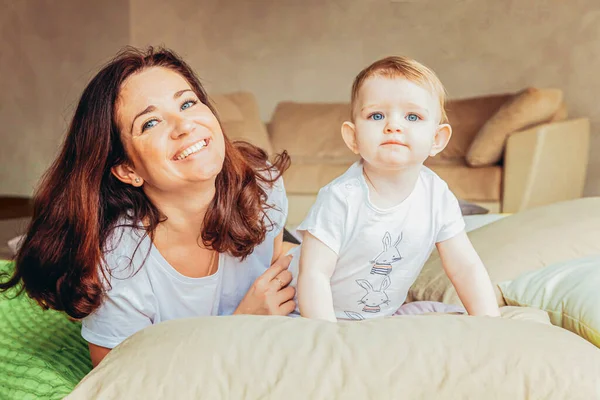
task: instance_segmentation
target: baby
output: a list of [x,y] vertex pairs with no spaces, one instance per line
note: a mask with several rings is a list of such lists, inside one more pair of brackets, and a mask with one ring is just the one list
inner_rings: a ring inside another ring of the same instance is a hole
[[466,234],[459,204],[445,182],[423,164],[426,159],[442,152],[452,135],[444,109],[445,89],[435,74],[422,64],[406,57],[388,57],[374,63],[358,74],[353,83],[351,101],[352,121],[345,121],[341,128],[343,138],[349,149],[362,158],[342,175],[320,190],[316,202],[298,229],[303,236],[297,285],[299,311],[304,317],[334,321],[338,319],[361,319],[393,315],[404,303],[409,289],[436,245],[444,268],[469,314],[497,316],[499,312],[489,276]]

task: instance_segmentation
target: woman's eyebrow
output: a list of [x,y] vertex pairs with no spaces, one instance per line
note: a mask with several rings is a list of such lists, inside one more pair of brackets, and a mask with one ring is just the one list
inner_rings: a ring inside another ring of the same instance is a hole
[[136,120],[141,116],[147,114],[156,110],[156,107],[152,105],[151,105],[136,115],[133,120],[131,126],[131,132],[133,132],[133,127]]
[[174,94],[173,98],[175,99],[179,98],[182,94],[188,91],[192,92],[192,90],[190,89],[184,89],[179,91],[178,91]]

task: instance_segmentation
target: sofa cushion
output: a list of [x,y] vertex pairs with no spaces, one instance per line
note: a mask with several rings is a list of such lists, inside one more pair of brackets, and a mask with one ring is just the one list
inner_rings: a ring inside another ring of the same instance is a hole
[[274,150],[278,152],[286,149],[291,156],[293,163],[309,163],[313,162],[350,164],[359,158],[346,147],[341,135],[341,127],[343,122],[349,120],[351,116],[349,103],[305,103],[283,102],[277,105],[269,126],[269,132]]
[[497,165],[478,168],[469,167],[464,160],[445,160],[435,157],[427,160],[426,165],[442,178],[447,184],[456,197],[466,200],[486,202],[499,201],[501,197],[502,175],[502,167]]
[[286,192],[296,194],[312,194],[316,195],[321,188],[329,183],[336,178],[343,174],[352,164],[352,162],[344,163],[330,164],[322,162],[318,163],[305,163],[298,161],[296,157],[292,156],[292,163],[290,167],[284,174],[284,180],[286,188]]
[[471,166],[476,167],[496,164],[501,160],[505,144],[510,134],[536,124],[548,121],[555,115],[561,106],[563,97],[562,91],[558,89],[545,89],[527,88],[514,96],[502,105],[498,110],[484,125],[477,134],[472,142],[466,157],[467,163]]
[[[454,161],[435,164],[427,163],[427,166],[447,182],[450,188],[456,196],[462,199],[472,201],[499,201],[502,178],[502,167],[494,166],[482,168],[469,168],[464,162]],[[298,162],[296,157],[292,156],[292,164],[284,175],[286,191],[291,194],[315,194],[324,186],[342,174],[352,165],[352,161],[345,163],[334,163],[320,162],[306,163],[303,157]]]
[[171,320],[147,328],[135,334],[110,352],[102,362],[87,375],[66,399],[145,399],[158,397],[168,399],[350,399],[488,399],[594,399],[600,392],[600,350],[573,333],[549,324],[545,315],[541,323],[525,318],[496,318],[430,314],[374,319],[369,321],[333,323],[309,319],[272,316],[226,316]]
[[310,209],[316,200],[317,194],[298,194],[288,193],[288,201],[289,205],[288,212],[288,216],[286,222],[286,227],[289,229],[296,229],[300,224],[306,217]]
[[[537,270],[551,264],[559,262],[600,253],[600,197],[573,200],[527,210],[504,218],[468,233],[469,238],[482,260],[495,287],[498,303],[503,306],[505,302],[497,286],[501,282],[512,280],[529,271]],[[429,301],[439,301],[452,304],[461,304],[454,288],[443,269],[439,254],[435,250],[425,265],[421,273],[409,291],[408,301],[424,300]]]
[[257,102],[253,94],[246,92],[235,92],[237,93],[219,94],[210,96],[219,116],[223,130],[230,140],[242,140],[247,141],[263,149],[269,154],[273,154],[271,143],[265,125],[261,119]]
[[243,117],[241,111],[236,103],[230,98],[230,94],[216,94],[209,97],[217,112],[220,120],[223,124],[225,122],[236,121],[242,121]]
[[447,146],[437,157],[443,159],[464,159],[475,136],[481,128],[498,109],[508,100],[513,96],[510,94],[496,94],[498,95],[483,96],[463,99],[449,100],[446,104],[446,110],[453,133],[450,141]]
[[[319,190],[334,179],[343,174],[352,163],[308,163],[296,162],[296,157],[292,156],[292,163],[289,169],[285,172],[284,177],[289,203],[288,225],[294,227],[302,221],[315,200]],[[470,168],[456,161],[449,161],[443,164],[427,165],[449,184],[450,188],[458,198],[469,202],[496,203],[500,201],[500,191],[502,176],[502,169],[498,166],[479,168]],[[468,214],[486,212],[490,210],[481,209],[464,201],[462,209]]]

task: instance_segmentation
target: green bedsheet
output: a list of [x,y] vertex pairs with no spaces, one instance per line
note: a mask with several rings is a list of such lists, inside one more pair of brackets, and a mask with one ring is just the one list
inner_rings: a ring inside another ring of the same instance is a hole
[[[12,299],[14,291],[7,296],[0,293],[0,399],[61,399],[73,390],[76,384],[92,369],[86,342],[81,338],[80,331],[81,327],[80,323],[70,321],[65,314],[50,310],[45,311],[24,294]],[[13,263],[0,260],[0,271],[6,272],[12,269]]]

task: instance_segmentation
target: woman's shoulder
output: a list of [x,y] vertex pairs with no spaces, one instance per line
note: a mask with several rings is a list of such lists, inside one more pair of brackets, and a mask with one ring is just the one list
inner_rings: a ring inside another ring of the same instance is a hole
[[[268,185],[262,182],[261,184],[266,193],[269,198],[276,196],[278,197],[285,196],[285,188],[283,176],[279,176],[276,180],[269,184]],[[271,175],[276,176],[272,172]],[[268,178],[271,179],[273,178]]]

